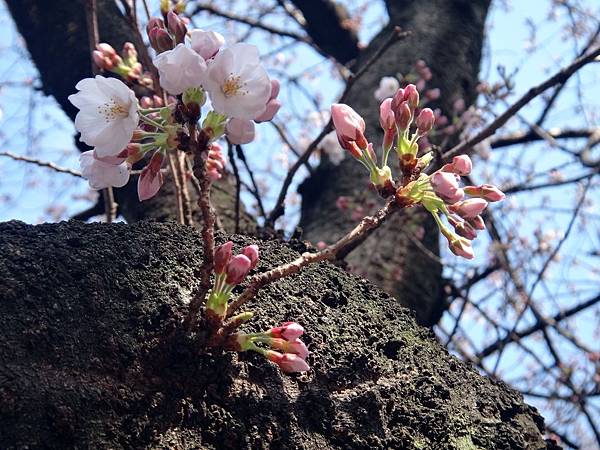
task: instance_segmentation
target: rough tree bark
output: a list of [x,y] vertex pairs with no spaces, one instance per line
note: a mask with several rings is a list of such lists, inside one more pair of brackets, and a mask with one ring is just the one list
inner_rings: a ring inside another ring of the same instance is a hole
[[[365,63],[390,35],[395,25],[412,32],[412,36],[391,46],[386,52],[351,89],[347,102],[365,118],[368,136],[373,140],[376,148],[380,146],[383,135],[379,126],[379,105],[372,95],[382,76],[392,76],[409,71],[418,59],[424,59],[432,70],[433,78],[428,86],[441,88],[441,102],[438,106],[445,112],[450,111],[454,99],[463,98],[468,106],[475,99],[485,20],[490,0],[430,0],[426,1],[390,0],[386,2],[390,20],[360,56],[354,66],[355,70]],[[419,322],[428,325],[436,323],[447,306],[442,291],[441,266],[434,257],[438,254],[438,230],[430,216],[422,211],[416,214],[411,211],[395,218],[350,255],[346,260],[358,271],[416,311]],[[317,173],[300,187],[303,198],[301,225],[306,238],[314,242],[333,242],[354,225],[354,220],[336,208],[336,199],[341,195],[361,197],[367,187],[368,180],[363,167],[348,157],[337,167],[328,162],[321,164]],[[420,246],[409,237],[421,227],[425,228],[425,236]],[[375,198],[372,193],[366,198]]]
[[[302,376],[283,376],[275,366],[255,354],[206,354],[177,331],[201,263],[201,236],[188,227],[144,222],[133,224],[86,224],[75,222],[32,226],[13,221],[0,226],[0,449],[33,448],[308,449],[535,449],[556,448],[542,439],[543,419],[506,385],[483,377],[444,351],[429,331],[416,325],[409,311],[373,285],[327,263],[312,266],[292,278],[279,281],[262,291],[250,306],[258,314],[246,328],[257,332],[285,320],[297,320],[306,327],[312,371]],[[258,272],[294,258],[306,248],[298,241],[287,247],[276,241],[261,242],[262,255]],[[247,237],[233,236],[238,248],[251,242]]]

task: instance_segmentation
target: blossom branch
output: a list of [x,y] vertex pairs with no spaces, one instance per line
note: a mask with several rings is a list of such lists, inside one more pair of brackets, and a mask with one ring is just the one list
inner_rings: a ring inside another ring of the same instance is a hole
[[[99,36],[97,14],[97,4],[96,0],[88,0],[86,4],[86,16],[89,41],[90,55],[94,51],[99,43]],[[106,221],[107,223],[111,223],[116,219],[117,211],[117,205],[114,198],[114,193],[112,187],[109,186],[102,190],[102,195],[104,200]],[[97,75],[101,70],[96,64],[93,57],[91,60],[91,66],[92,74]]]
[[491,136],[522,108],[535,98],[551,87],[561,83],[565,83],[574,73],[584,66],[595,61],[600,54],[600,46],[586,55],[576,59],[568,66],[562,69],[542,83],[529,89],[525,94],[478,134],[472,138],[462,142],[444,153],[443,157],[446,161],[453,156],[461,154]]
[[335,243],[318,252],[314,253],[305,252],[300,257],[289,263],[281,265],[268,271],[257,275],[251,279],[250,284],[235,301],[232,302],[228,310],[228,317],[234,312],[254,297],[262,287],[280,279],[297,273],[305,266],[323,261],[328,261],[337,259],[339,255],[345,252],[348,248],[352,248],[359,242],[363,240],[386,221],[399,208],[395,200],[389,202],[373,216],[364,217],[356,227]]
[[[265,224],[268,227],[273,227],[276,220],[284,214],[285,210],[285,199],[289,188],[297,171],[302,165],[306,164],[313,152],[317,149],[319,144],[326,135],[333,130],[333,123],[330,119],[317,137],[311,142],[301,157],[296,160],[287,173],[279,193],[274,208],[270,213]],[[341,103],[346,99],[352,87],[385,52],[388,49],[394,44],[404,39],[410,35],[410,31],[402,31],[401,27],[396,26],[390,35],[367,62],[354,74],[352,74],[348,77],[346,86],[340,100]]]
[[191,146],[194,152],[194,162],[192,172],[199,182],[200,188],[200,192],[198,200],[198,204],[202,217],[203,263],[201,268],[200,285],[196,293],[190,303],[188,315],[185,320],[185,325],[188,330],[192,328],[197,320],[201,305],[205,300],[207,294],[211,287],[211,275],[214,264],[214,236],[215,214],[210,201],[210,192],[211,180],[207,177],[205,159],[208,153],[209,137],[207,133],[203,131],[199,133],[195,124],[189,126]]

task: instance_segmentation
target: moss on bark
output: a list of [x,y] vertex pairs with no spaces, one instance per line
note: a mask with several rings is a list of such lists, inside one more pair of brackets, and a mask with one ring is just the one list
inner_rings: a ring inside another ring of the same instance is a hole
[[[247,329],[265,329],[284,320],[297,320],[306,327],[312,371],[305,375],[283,376],[275,366],[253,354],[206,354],[193,347],[192,340],[177,333],[178,324],[197,279],[201,258],[201,240],[197,232],[183,226],[142,222],[133,225],[65,223],[33,226],[11,221],[0,226],[0,448],[203,448],[246,449],[278,448],[333,449],[349,448],[464,449],[532,449],[553,448],[542,438],[543,420],[534,409],[523,403],[521,396],[503,384],[483,377],[445,352],[428,331],[416,325],[410,312],[368,282],[325,263],[307,268],[301,274],[266,287],[250,307],[258,314]],[[259,272],[296,256],[303,243],[262,242]],[[233,236],[236,245],[248,244],[250,238]]]

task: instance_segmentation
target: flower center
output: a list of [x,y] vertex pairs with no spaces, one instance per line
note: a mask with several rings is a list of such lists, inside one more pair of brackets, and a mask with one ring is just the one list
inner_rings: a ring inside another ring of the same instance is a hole
[[245,84],[241,80],[240,76],[235,76],[232,73],[225,81],[221,87],[222,92],[226,98],[229,98],[239,94],[244,95],[246,92],[242,90],[242,89]]
[[125,105],[118,103],[116,100],[112,99],[108,102],[98,106],[98,111],[105,119],[107,123],[114,121],[120,118],[126,118],[128,115],[128,108],[125,107]]

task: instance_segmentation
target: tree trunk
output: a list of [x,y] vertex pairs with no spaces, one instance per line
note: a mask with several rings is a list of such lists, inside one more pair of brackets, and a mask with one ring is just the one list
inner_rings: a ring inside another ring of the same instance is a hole
[[[303,376],[283,376],[275,366],[254,354],[206,353],[178,331],[201,261],[201,236],[189,228],[170,224],[86,224],[75,222],[31,226],[16,222],[0,224],[0,416],[0,448],[94,448],[253,449],[280,448],[329,449],[538,449],[557,448],[542,439],[543,419],[505,384],[487,379],[446,353],[429,331],[416,325],[409,311],[368,282],[358,279],[327,263],[318,264],[264,289],[250,307],[257,314],[246,329],[260,331],[286,320],[297,320],[306,327],[312,370]],[[259,272],[297,256],[305,247],[297,242],[285,246],[276,241],[263,241]],[[250,243],[248,237],[234,236],[237,247]]]
[[[376,149],[380,147],[383,134],[379,125],[379,104],[374,98],[373,93],[381,78],[409,72],[417,60],[424,59],[434,75],[427,87],[441,89],[441,102],[437,105],[445,112],[451,111],[454,100],[463,97],[468,107],[474,100],[482,48],[484,25],[490,0],[444,0],[412,1],[387,0],[390,21],[363,52],[355,65],[355,71],[368,61],[390,35],[394,26],[413,32],[410,37],[391,46],[352,87],[347,103],[364,117],[367,125],[367,135],[373,142]],[[377,232],[347,258],[351,266],[415,311],[419,322],[428,325],[436,323],[447,306],[442,291],[441,266],[435,256],[439,254],[437,228],[430,215],[422,211],[409,211],[397,216]],[[313,242],[324,241],[330,244],[353,227],[356,221],[336,208],[336,199],[340,196],[363,197],[367,189],[368,177],[363,167],[351,158],[347,158],[337,167],[326,161],[321,164],[317,173],[303,184],[300,191],[303,197],[301,225],[305,237]],[[421,234],[421,227],[425,236],[420,243],[414,236]],[[375,193],[368,193],[367,198],[375,198]]]

